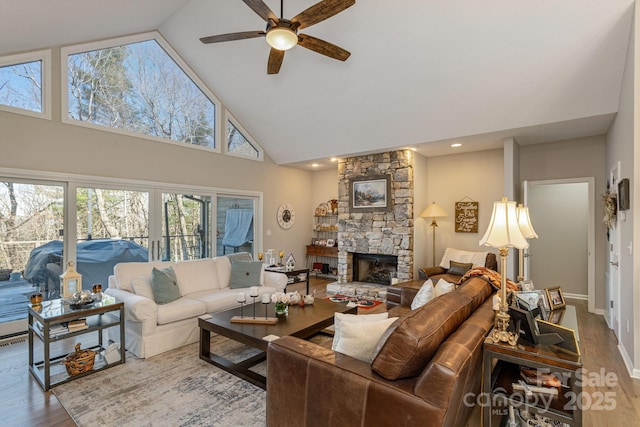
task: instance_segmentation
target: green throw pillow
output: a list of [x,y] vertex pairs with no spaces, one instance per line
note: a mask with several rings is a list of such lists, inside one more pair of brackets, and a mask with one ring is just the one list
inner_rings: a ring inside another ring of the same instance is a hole
[[448,274],[464,276],[463,275],[474,266],[472,263],[459,263],[454,261],[450,261],[450,267],[448,271],[447,272]]
[[235,259],[231,259],[231,270],[230,287],[231,289],[244,288],[255,286],[260,286],[260,277],[262,269],[262,261],[244,261]]
[[171,266],[163,269],[153,268],[151,282],[154,299],[157,304],[166,304],[180,298],[180,291],[174,269]]

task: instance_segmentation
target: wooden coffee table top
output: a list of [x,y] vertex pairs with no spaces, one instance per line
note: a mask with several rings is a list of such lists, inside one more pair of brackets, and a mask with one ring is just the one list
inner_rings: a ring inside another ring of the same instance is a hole
[[[290,335],[305,339],[311,337],[325,328],[333,324],[335,313],[344,313],[357,314],[357,307],[349,307],[345,304],[332,302],[316,298],[313,305],[308,305],[301,307],[295,305],[289,306],[289,312],[287,317],[280,317],[276,325],[236,323],[231,323],[230,319],[234,316],[240,316],[241,309],[237,308],[221,312],[211,314],[211,318],[205,319],[199,318],[199,328],[222,335],[266,351],[269,341],[262,339],[271,334],[279,337]],[[265,305],[256,302],[256,318],[265,318]],[[243,309],[244,317],[253,317],[253,304],[247,304]],[[275,313],[274,304],[270,303],[266,308],[267,317],[274,317]]]

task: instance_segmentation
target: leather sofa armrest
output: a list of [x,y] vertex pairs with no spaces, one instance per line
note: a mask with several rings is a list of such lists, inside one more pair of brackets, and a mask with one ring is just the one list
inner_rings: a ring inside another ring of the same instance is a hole
[[268,348],[267,365],[267,406],[266,411],[267,425],[274,426],[340,425],[346,427],[368,425],[392,425],[397,426],[438,425],[442,423],[443,410],[430,405],[413,394],[416,378],[411,378],[395,381],[387,381],[373,372],[369,364],[304,340],[290,336],[286,336],[270,343]]
[[418,270],[419,278],[425,280],[432,276],[442,274],[446,274],[447,270],[439,266],[434,266],[436,267],[432,267],[422,268]]

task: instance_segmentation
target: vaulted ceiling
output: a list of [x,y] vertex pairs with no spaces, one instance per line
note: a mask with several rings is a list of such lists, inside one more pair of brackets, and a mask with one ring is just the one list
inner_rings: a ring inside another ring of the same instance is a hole
[[[632,21],[634,0],[416,0],[406,1],[360,0],[343,12],[302,32],[332,42],[352,53],[346,62],[336,61],[298,46],[287,52],[279,75],[266,75],[269,46],[260,38],[205,45],[198,38],[223,33],[264,29],[264,21],[240,0],[113,0],[102,2],[82,0],[2,0],[0,7],[0,54],[75,43],[153,30],[159,31],[277,163],[304,167],[314,161],[327,164],[330,157],[414,147],[425,156],[449,154],[451,141],[461,142],[467,151],[501,147],[503,137],[514,136],[522,145],[605,133],[617,110]],[[284,17],[291,17],[314,4],[315,0],[284,0]],[[280,1],[265,0],[266,4],[279,16]]]

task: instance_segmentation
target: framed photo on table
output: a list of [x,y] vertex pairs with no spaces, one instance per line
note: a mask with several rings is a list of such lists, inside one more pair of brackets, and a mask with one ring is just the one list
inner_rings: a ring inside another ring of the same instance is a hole
[[551,310],[555,310],[560,308],[564,308],[566,304],[564,296],[561,287],[554,287],[552,288],[546,288],[545,290]]
[[514,306],[509,306],[509,312],[513,324],[518,326],[520,330],[515,331],[518,336],[532,344],[538,344],[537,338],[539,333],[533,312],[528,310],[519,308]]

